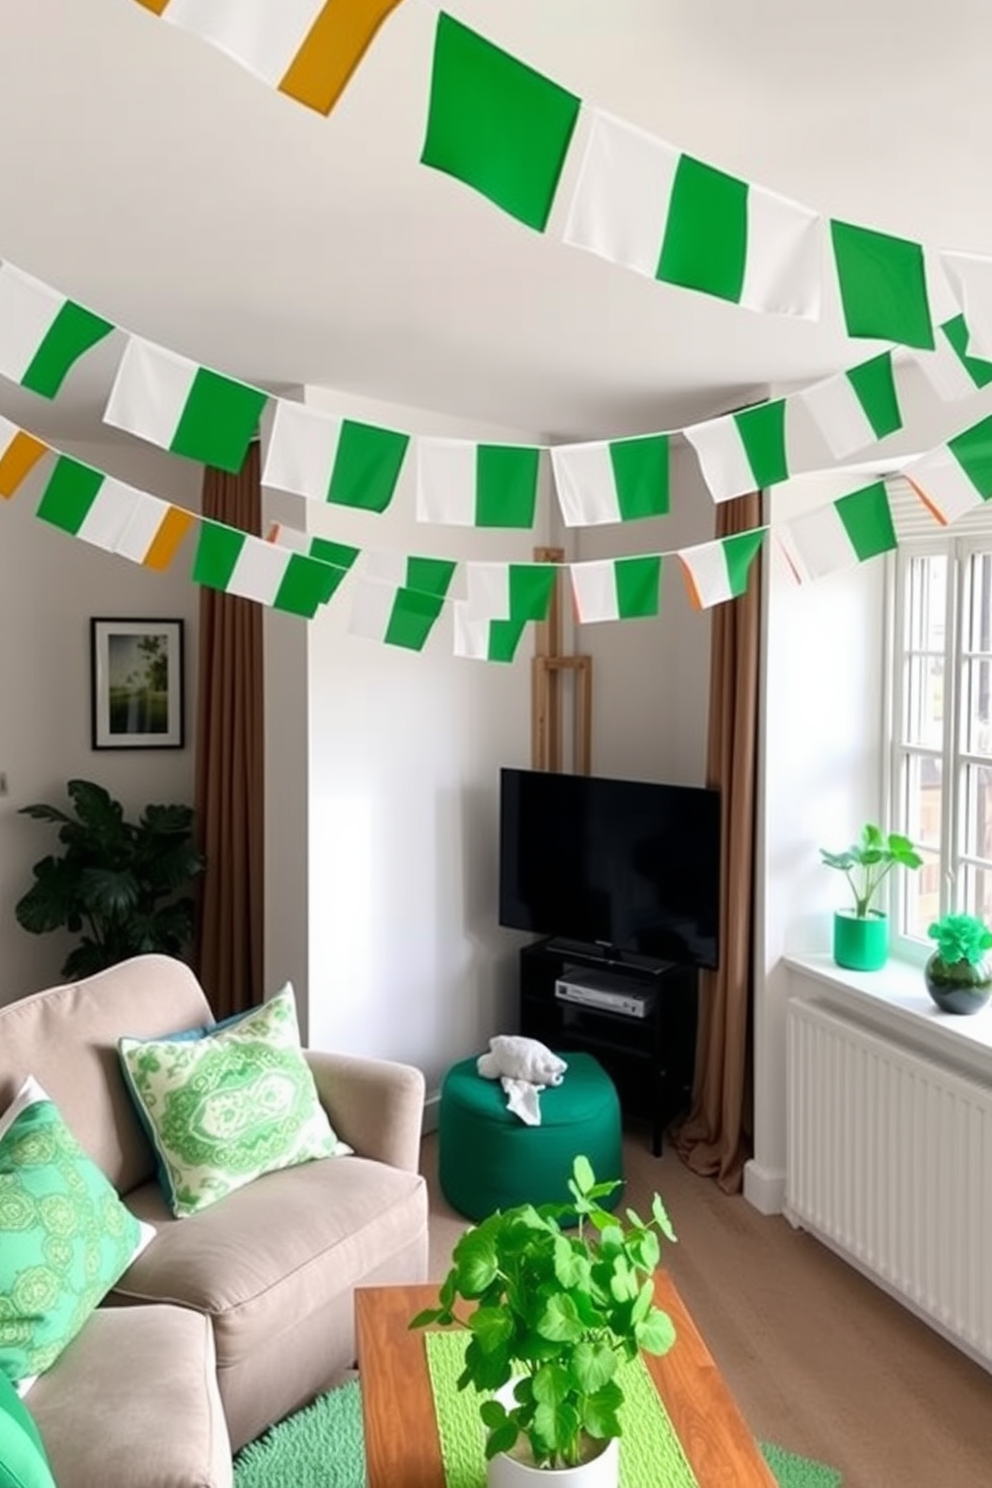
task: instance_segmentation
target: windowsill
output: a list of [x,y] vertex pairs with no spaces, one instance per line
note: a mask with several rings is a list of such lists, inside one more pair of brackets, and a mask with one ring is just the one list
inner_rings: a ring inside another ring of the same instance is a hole
[[992,1001],[977,1014],[963,1016],[945,1013],[937,1008],[924,987],[922,967],[892,958],[881,971],[861,973],[838,967],[829,954],[785,956],[783,961],[790,971],[816,984],[813,989],[801,989],[804,996],[814,995],[881,1031],[899,1036],[901,1041],[973,1073],[992,1079]]

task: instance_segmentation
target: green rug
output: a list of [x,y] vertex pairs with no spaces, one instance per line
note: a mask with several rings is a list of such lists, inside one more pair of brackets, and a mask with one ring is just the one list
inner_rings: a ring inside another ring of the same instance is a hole
[[[311,1405],[273,1427],[260,1438],[246,1447],[235,1457],[234,1488],[366,1488],[359,1381],[354,1380],[322,1396]],[[842,1477],[834,1469],[763,1442],[760,1447],[780,1488],[840,1488]]]

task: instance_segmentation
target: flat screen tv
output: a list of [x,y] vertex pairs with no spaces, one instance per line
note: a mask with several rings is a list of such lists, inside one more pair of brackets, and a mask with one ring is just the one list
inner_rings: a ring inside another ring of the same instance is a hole
[[703,968],[717,968],[719,955],[720,794],[713,789],[503,767],[500,773],[499,828],[499,923],[506,927],[581,943],[611,959],[621,960],[627,954]]

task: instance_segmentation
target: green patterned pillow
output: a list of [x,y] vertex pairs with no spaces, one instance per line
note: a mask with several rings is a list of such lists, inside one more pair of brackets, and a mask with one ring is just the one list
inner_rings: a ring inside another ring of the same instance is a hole
[[57,1488],[55,1483],[36,1424],[7,1377],[0,1372],[0,1488]]
[[0,1371],[15,1383],[28,1380],[49,1368],[153,1234],[128,1211],[107,1178],[76,1141],[56,1107],[34,1079],[28,1078],[0,1122]]
[[176,1217],[187,1217],[265,1173],[319,1158],[352,1151],[338,1140],[319,1101],[315,1083],[300,1046],[294,994],[289,986],[237,1021],[195,1040],[121,1038],[118,1043],[126,1081],[155,1147],[170,1206]]

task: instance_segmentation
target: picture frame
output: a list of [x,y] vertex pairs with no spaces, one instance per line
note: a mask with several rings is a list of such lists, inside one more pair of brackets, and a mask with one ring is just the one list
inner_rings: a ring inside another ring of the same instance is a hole
[[91,728],[93,749],[175,749],[184,747],[184,620],[93,617],[91,621]]

